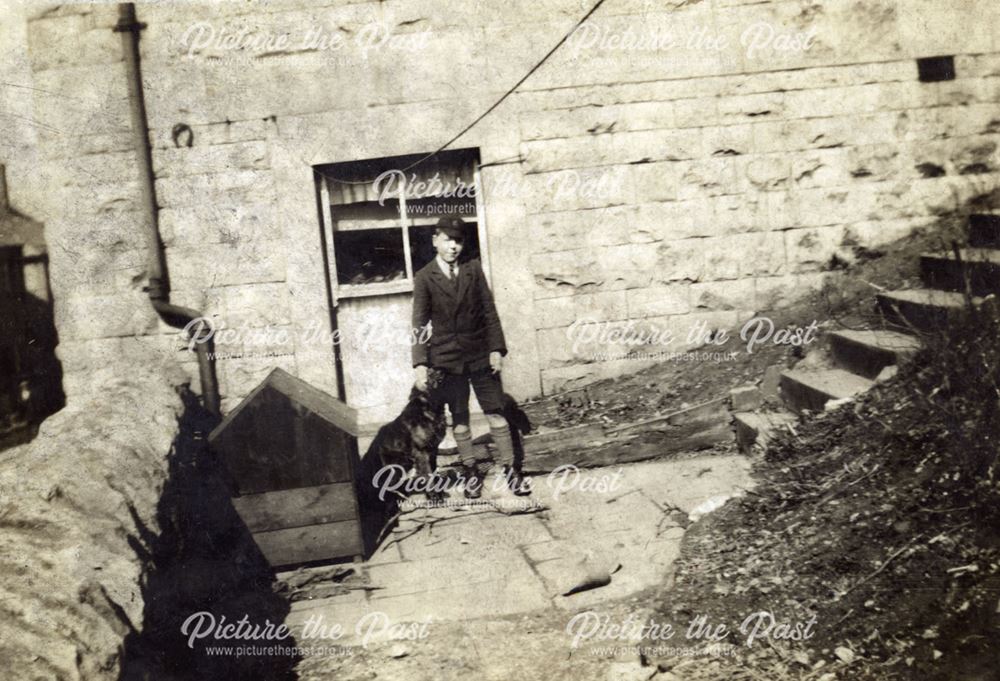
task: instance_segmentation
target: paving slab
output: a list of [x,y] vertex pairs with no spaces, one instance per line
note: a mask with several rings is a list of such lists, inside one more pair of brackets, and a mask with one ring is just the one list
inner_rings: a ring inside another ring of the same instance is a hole
[[[684,531],[669,511],[675,507],[689,512],[709,500],[738,495],[752,486],[747,458],[739,456],[705,456],[680,460],[647,462],[602,469],[567,470],[533,477],[533,496],[517,498],[489,475],[482,501],[467,505],[458,489],[449,493],[449,506],[410,510],[385,541],[388,545],[361,567],[374,590],[295,604],[286,622],[294,629],[312,622],[340,623],[346,633],[341,643],[350,642],[356,622],[375,613],[394,622],[466,621],[560,608],[573,610],[628,597],[636,592],[669,582]],[[608,585],[566,597],[561,595],[566,579],[584,558],[621,564]]]
[[552,534],[541,519],[534,515],[502,516],[491,514],[456,518],[435,526],[431,532],[421,532],[400,544],[406,560],[417,560],[469,553],[481,553],[485,551],[498,550],[527,543],[544,542],[552,539]]

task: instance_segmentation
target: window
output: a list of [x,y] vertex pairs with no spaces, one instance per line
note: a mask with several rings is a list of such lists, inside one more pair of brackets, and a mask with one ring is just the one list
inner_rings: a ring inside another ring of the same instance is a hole
[[414,274],[435,257],[432,239],[435,225],[441,217],[459,217],[469,226],[462,261],[480,257],[481,197],[479,190],[478,151],[473,149],[441,152],[430,158],[420,155],[403,156],[321,166],[316,169],[322,177],[320,191],[330,262],[331,279],[338,299],[342,298],[410,292]]
[[918,80],[921,82],[936,82],[954,80],[956,76],[953,56],[940,56],[936,57],[921,58],[917,59],[918,73]]

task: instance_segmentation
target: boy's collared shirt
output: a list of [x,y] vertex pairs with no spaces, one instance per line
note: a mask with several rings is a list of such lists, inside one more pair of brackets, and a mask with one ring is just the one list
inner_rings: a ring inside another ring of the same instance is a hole
[[450,279],[452,278],[452,272],[451,268],[453,267],[454,276],[457,277],[459,272],[459,266],[457,262],[450,264],[443,260],[440,256],[436,256],[435,258],[442,272]]

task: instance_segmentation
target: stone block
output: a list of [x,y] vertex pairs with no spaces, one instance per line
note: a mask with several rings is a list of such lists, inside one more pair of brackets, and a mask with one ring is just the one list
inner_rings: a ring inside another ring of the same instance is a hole
[[707,157],[720,157],[741,156],[754,153],[756,149],[754,139],[755,126],[749,124],[718,127],[714,129],[712,135],[705,135],[703,155]]
[[681,314],[690,311],[690,301],[691,293],[690,286],[685,284],[676,284],[674,285],[628,290],[628,317],[632,319]]
[[716,227],[712,231],[705,230],[704,236],[721,236],[727,234],[755,231],[766,231],[770,228],[769,219],[769,204],[766,195],[748,193],[738,195],[728,195],[713,197],[707,201],[711,210],[710,223]]
[[673,103],[676,123],[677,128],[695,128],[708,127],[717,125],[719,116],[718,109],[719,97],[712,96],[692,99],[679,99]]
[[905,218],[896,220],[884,220],[853,223],[846,227],[845,236],[849,236],[860,245],[870,248],[875,248],[898,240],[912,233],[918,228],[927,226],[929,218]]
[[604,275],[595,271],[596,265],[593,253],[588,250],[577,249],[577,250],[541,254],[532,256],[528,261],[539,289],[536,293],[536,298],[552,297],[554,295],[572,295],[579,289],[588,289],[604,284]]
[[124,340],[120,338],[96,338],[85,340],[62,340],[57,347],[57,355],[65,374],[80,372],[87,372],[115,365],[121,362],[124,355]]
[[45,175],[51,186],[88,188],[95,185],[104,186],[127,180],[137,180],[139,174],[135,154],[131,150],[107,153],[83,155],[46,163]]
[[706,264],[705,239],[684,239],[676,241],[663,242],[657,247],[658,261],[654,276],[655,282],[670,282],[686,280],[691,281],[698,281],[704,276]]
[[638,207],[631,227],[633,234],[645,236],[649,241],[674,241],[696,236],[705,236],[714,232],[710,209],[705,201],[693,201],[654,203],[641,203]]
[[854,257],[849,247],[844,245],[845,227],[835,225],[826,227],[812,229],[790,230],[784,233],[789,265],[793,271],[824,269],[831,266],[831,260],[836,256],[844,262],[852,262]]
[[647,244],[627,244],[605,247],[596,254],[598,270],[603,274],[605,288],[618,289],[623,288],[627,289],[644,287],[648,285],[652,279],[654,269],[658,261],[657,249]]
[[192,204],[161,209],[159,213],[159,224],[161,237],[167,246],[188,246],[210,243],[221,243],[236,246],[247,243],[273,239],[278,230],[276,209],[272,203],[249,203],[241,205]]
[[178,247],[166,249],[173,288],[179,290],[209,288],[242,284],[255,284],[284,281],[286,277],[286,264],[282,241],[268,241],[251,243],[236,247],[226,244],[210,244],[199,247]]
[[576,296],[566,296],[568,297],[548,298],[536,300],[534,304],[535,318],[535,325],[537,329],[545,329],[566,327],[574,322],[577,318],[577,305]]
[[893,144],[877,144],[863,147],[854,147],[848,150],[849,176],[856,182],[876,182],[896,180],[917,175],[916,165],[909,154],[905,145]]
[[593,136],[529,141],[522,144],[525,171],[529,173],[542,173],[574,168],[581,168],[610,165],[623,162],[619,135],[607,134]]
[[851,178],[851,170],[853,166],[850,154],[853,149],[836,148],[832,149],[814,150],[798,152],[790,155],[791,163],[791,185],[796,188],[813,188],[839,186],[847,183]]
[[[130,130],[130,118],[128,106],[128,86],[123,64],[116,63],[58,68],[33,73],[33,86],[38,90],[35,98],[37,114],[48,128],[57,130],[61,135],[75,135],[109,133]],[[41,93],[59,93],[58,97],[47,96],[43,98]]]
[[563,211],[533,215],[526,218],[531,232],[537,237],[534,241],[536,253],[573,250],[582,246],[604,246],[628,243],[628,221],[631,210],[626,207],[607,207],[589,211]]
[[611,206],[618,206],[632,202],[634,188],[630,183],[629,166],[618,165],[593,168],[575,168],[526,176],[524,186],[525,192],[524,201],[526,212],[533,213],[596,209]]
[[1000,54],[994,53],[975,55],[969,54],[955,55],[955,67],[957,75],[961,78],[975,78],[1000,76]]
[[574,303],[574,319],[587,319],[597,321],[609,321],[622,320],[629,317],[629,309],[627,301],[627,291],[615,291],[601,292],[590,294],[577,294],[572,299]]
[[157,328],[158,317],[150,305],[147,295],[140,290],[116,295],[94,296],[78,296],[68,295],[56,300],[55,315],[56,326],[62,340],[84,340],[113,337],[141,335],[151,332]]
[[[223,121],[191,126],[191,141],[193,146],[204,147],[242,142],[262,141],[267,139],[268,127],[268,122],[261,119],[252,119],[248,120]],[[173,131],[172,127],[151,128],[151,143],[154,149],[177,149],[179,145],[185,144],[186,137],[180,136],[175,144],[173,137]]]
[[784,241],[781,232],[765,232],[761,233],[748,233],[705,239],[703,245],[706,251],[704,277],[710,280],[735,279],[756,274],[779,274],[784,270],[786,261]]
[[741,158],[737,164],[741,175],[740,180],[742,186],[748,185],[749,191],[774,191],[788,188],[790,184],[791,164],[789,157],[785,154],[772,154],[770,155],[759,155]]
[[[785,137],[784,145],[790,150],[799,149],[813,149],[834,148],[854,144],[857,137],[857,130],[852,127],[849,119],[842,117],[827,117],[823,118],[792,120],[786,121],[783,125],[783,130]],[[756,141],[760,142],[759,135]]]
[[794,203],[789,207],[794,220],[800,227],[814,227],[838,224],[864,216],[867,207],[859,205],[861,197],[865,196],[864,188],[848,188],[803,190],[794,194],[790,197]]
[[755,306],[758,311],[773,311],[792,304],[812,292],[820,290],[827,279],[836,274],[827,272],[814,272],[810,273],[788,274],[780,276],[764,277],[755,278]]
[[75,14],[29,22],[28,38],[29,60],[32,70],[36,72],[66,67],[114,63],[122,60],[122,43],[120,35],[104,27],[94,27],[90,16]]
[[757,409],[763,404],[763,397],[760,389],[755,386],[743,386],[730,390],[729,394],[731,410],[739,412],[744,411],[752,411]]
[[663,201],[671,201],[677,198],[679,174],[677,164],[671,163],[652,163],[636,165],[632,167],[630,183],[632,184],[635,197],[639,200],[652,202]]
[[682,200],[692,200],[709,196],[740,193],[739,178],[737,172],[737,166],[733,159],[728,157],[718,157],[679,163],[679,186],[677,192],[678,198]]
[[738,280],[697,283],[691,285],[691,304],[693,308],[704,308],[714,310],[731,310],[750,311],[755,309],[755,299],[753,282],[745,279],[736,279]]
[[240,171],[263,170],[269,168],[269,159],[268,144],[262,140],[249,142],[238,142],[208,146],[169,148],[157,150],[153,155],[154,173],[159,178]]
[[786,117],[785,96],[793,93],[772,92],[747,95],[735,96],[719,100],[718,104],[719,114],[719,124],[724,125],[737,125],[757,122],[763,120],[776,120]]
[[[800,147],[802,143],[795,137],[791,137],[793,122],[781,120],[764,120],[751,123],[753,138],[754,150],[758,153],[768,153],[789,151]],[[799,120],[793,124],[802,124]]]
[[[547,368],[565,365],[581,360],[590,345],[581,341],[574,346],[574,333],[568,327],[541,329],[536,333],[540,367]],[[597,334],[596,327],[592,333]],[[575,336],[580,339],[586,336]],[[590,331],[584,331],[585,335]]]
[[188,205],[211,204],[218,206],[240,206],[249,204],[274,202],[275,190],[272,176],[268,171],[257,171],[237,171],[221,174],[186,176],[157,179],[156,184],[157,197],[161,208],[171,208]]
[[102,295],[139,289],[147,275],[149,260],[148,249],[113,248],[106,251],[99,250],[99,245],[82,246],[74,255],[64,252],[54,256],[51,261],[57,281],[53,285],[55,291],[84,295]]
[[286,283],[250,283],[237,286],[225,286],[215,290],[215,297],[218,297],[224,320],[229,328],[248,328],[270,326],[279,327],[290,323],[289,309],[290,301]]
[[112,131],[91,133],[84,130],[78,130],[74,132],[63,132],[42,128],[38,130],[38,147],[41,158],[46,161],[57,159],[71,158],[80,155],[84,156],[105,154],[133,150],[133,139],[130,131],[123,129]]
[[[529,111],[520,117],[521,138],[527,141],[576,137],[584,137],[615,132],[666,129],[674,127],[673,106],[668,102],[643,102],[639,101],[595,107],[591,106],[580,106],[566,109]],[[551,106],[557,103],[550,99],[545,103]]]

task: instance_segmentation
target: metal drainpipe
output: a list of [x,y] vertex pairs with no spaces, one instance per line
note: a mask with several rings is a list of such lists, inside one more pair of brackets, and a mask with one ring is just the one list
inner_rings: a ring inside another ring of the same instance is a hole
[[[146,237],[149,257],[147,290],[152,306],[165,322],[176,328],[185,328],[193,320],[203,318],[203,312],[169,303],[170,289],[164,249],[158,228],[158,213],[147,118],[141,78],[139,36],[145,25],[137,21],[134,3],[119,3],[119,20],[113,31],[121,33],[129,96],[130,109],[135,150],[138,163],[143,207],[143,231]],[[221,416],[220,397],[213,358],[214,345],[210,337],[207,341],[195,343],[197,353],[204,406],[212,415]]]

